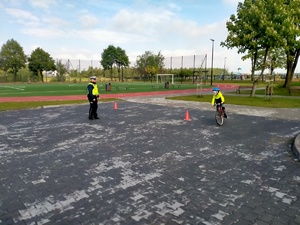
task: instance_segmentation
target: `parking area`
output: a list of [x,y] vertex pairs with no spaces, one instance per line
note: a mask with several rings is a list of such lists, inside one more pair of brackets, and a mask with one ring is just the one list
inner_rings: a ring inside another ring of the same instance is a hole
[[[101,119],[91,121],[87,119],[88,105],[50,107],[37,109],[1,112],[0,133],[0,169],[0,224],[121,224],[256,224],[300,224],[300,165],[292,156],[290,150],[291,141],[299,131],[299,120],[297,116],[283,118],[281,111],[257,109],[248,110],[227,106],[228,118],[222,127],[216,126],[212,108],[200,103],[166,102],[155,98],[143,99],[133,98],[118,102],[118,109],[113,109],[113,102],[99,104],[99,112]],[[188,108],[191,121],[185,121],[184,116]],[[298,115],[298,111],[288,110]]]

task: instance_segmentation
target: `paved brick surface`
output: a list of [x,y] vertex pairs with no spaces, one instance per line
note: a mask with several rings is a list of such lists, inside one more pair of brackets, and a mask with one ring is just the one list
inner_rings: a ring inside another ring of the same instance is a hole
[[[113,110],[113,103],[100,103],[99,108],[101,120],[88,121],[87,116],[88,105],[68,106],[5,112],[0,112],[0,194],[0,224],[121,224],[213,224],[300,224],[300,164],[291,156],[291,141],[299,131],[299,120],[289,120],[274,116],[263,115],[269,111],[246,110],[234,111],[227,105],[229,117],[221,128],[215,124],[213,111],[200,104],[153,104],[132,99],[125,102],[118,102],[118,110]],[[187,108],[191,117],[191,121],[183,121]]]

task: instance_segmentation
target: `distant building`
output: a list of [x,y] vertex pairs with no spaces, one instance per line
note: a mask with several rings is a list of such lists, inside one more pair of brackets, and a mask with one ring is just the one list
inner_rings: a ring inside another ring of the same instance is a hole
[[52,70],[48,71],[43,71],[43,75],[47,77],[53,77],[57,76],[57,70],[52,71]]

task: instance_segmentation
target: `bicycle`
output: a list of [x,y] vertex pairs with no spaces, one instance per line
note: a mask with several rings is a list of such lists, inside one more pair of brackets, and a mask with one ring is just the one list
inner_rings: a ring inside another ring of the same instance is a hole
[[221,103],[217,103],[217,110],[215,115],[215,119],[216,123],[220,126],[222,126],[224,121],[224,111]]

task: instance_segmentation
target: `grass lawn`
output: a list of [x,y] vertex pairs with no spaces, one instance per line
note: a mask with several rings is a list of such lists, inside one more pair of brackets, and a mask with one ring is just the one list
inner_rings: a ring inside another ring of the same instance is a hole
[[[87,83],[35,83],[27,84],[29,83],[5,84],[1,83],[0,86],[0,97],[14,97],[37,96],[52,96],[75,95],[86,95],[87,93],[86,86],[87,88]],[[139,82],[130,82],[126,83],[118,82],[112,82],[111,85],[111,91],[106,91],[106,83],[98,83],[100,95],[104,93],[108,93],[112,94],[117,93],[124,93],[147,92],[162,91],[173,90],[177,90],[196,89],[198,85],[194,84],[169,84],[169,89],[165,89],[165,83],[161,83]],[[53,101],[25,102],[6,102],[0,103],[0,111],[9,110],[32,108],[47,106],[52,105],[72,104],[76,104],[87,103],[86,100],[75,100],[71,101]],[[116,99],[100,99],[100,102],[107,101],[112,101]]]
[[[86,95],[87,91],[86,90],[87,83],[38,83],[26,84],[18,83],[16,84],[0,84],[0,97],[44,96],[78,95]],[[300,91],[293,93],[293,97],[289,97],[288,88],[282,88],[283,82],[274,84],[273,94],[277,97],[273,96],[269,101],[264,97],[265,93],[265,84],[261,83],[257,88],[263,88],[256,90],[256,95],[261,97],[250,98],[250,90],[242,90],[240,96],[234,92],[229,95],[224,94],[227,104],[231,104],[277,108],[300,108],[300,98],[294,98],[294,96],[300,97]],[[100,93],[123,93],[146,92],[176,90],[197,89],[197,84],[183,84],[177,83],[173,85],[169,83],[169,90],[164,88],[165,83],[135,82],[129,82],[125,83],[117,82],[111,82],[111,91],[107,92],[106,89],[106,83],[98,83]],[[6,110],[32,108],[52,105],[73,104],[77,104],[86,103],[86,101],[78,100],[72,101],[62,101],[32,102],[8,102],[0,103],[0,111]],[[168,99],[174,99],[189,101],[210,102],[213,95],[205,95],[201,97],[197,96],[182,96],[170,98]],[[245,83],[246,82],[236,83],[235,81],[234,85],[251,85],[251,82]],[[300,82],[293,82],[291,85],[300,86]],[[100,101],[112,101],[115,99],[100,99]],[[209,85],[203,85],[203,89],[211,86]],[[221,81],[217,83],[223,83]]]
[[[0,97],[7,97],[30,96],[51,96],[74,95],[86,95],[87,93],[86,86],[87,88],[87,83],[37,83],[30,84],[25,83],[23,84],[0,84]],[[177,90],[196,89],[198,85],[194,84],[169,84],[169,89],[165,89],[164,83],[154,83],[146,82],[148,83],[138,82],[133,82],[127,83],[115,82],[111,84],[111,92],[106,92],[106,83],[98,83],[100,93],[119,93],[150,92],[158,91]],[[209,85],[206,86],[209,87]]]
[[[226,95],[226,93],[224,93],[225,101],[225,103],[230,104],[240,105],[255,106],[261,107],[278,108],[300,108],[300,98],[296,98],[290,97],[292,98],[282,97],[273,97],[269,100],[264,97],[251,97],[242,95]],[[204,95],[200,97],[201,96],[190,95],[192,96],[185,96],[169,97],[166,99],[179,100],[189,101],[204,102],[211,102],[212,98],[212,95]]]
[[[273,84],[273,94],[270,98],[266,98],[265,93],[265,84],[260,84],[257,89],[255,93],[255,97],[250,97],[251,90],[241,90],[241,94],[237,94],[234,92],[228,94],[224,93],[225,101],[228,104],[242,105],[253,106],[263,107],[276,108],[300,108],[300,91],[295,92],[290,96],[287,88],[283,88],[283,82],[279,83]],[[211,102],[212,98],[212,94],[210,95],[204,95],[200,97],[198,96],[181,96],[169,98],[167,99],[180,100],[190,101],[207,102]],[[296,86],[300,86],[300,82],[293,82],[292,85]],[[245,85],[243,82],[239,85]],[[248,83],[247,86],[251,85],[251,83]]]

